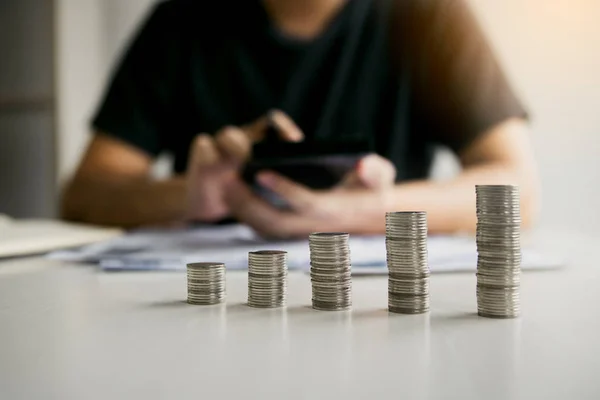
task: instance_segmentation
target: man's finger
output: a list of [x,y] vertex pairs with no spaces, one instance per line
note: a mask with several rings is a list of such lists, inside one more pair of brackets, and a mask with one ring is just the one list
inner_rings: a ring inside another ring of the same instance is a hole
[[284,141],[298,142],[304,140],[304,134],[288,115],[279,110],[273,110],[266,115],[249,124],[245,125],[242,129],[246,132],[251,142],[255,143],[264,140],[269,127],[275,129],[277,136]]
[[244,161],[248,159],[250,154],[252,145],[247,134],[241,129],[233,126],[229,126],[220,130],[215,136],[215,141],[219,150],[228,158],[240,161]]
[[298,211],[307,211],[312,207],[313,203],[317,201],[316,194],[310,189],[278,174],[271,172],[260,172],[257,177],[259,183],[263,186],[273,191],[281,197],[294,209]]
[[278,132],[281,139],[286,141],[295,142],[299,142],[304,139],[304,135],[302,131],[296,124],[287,114],[282,111],[278,110],[274,110],[269,113],[270,121]]
[[221,158],[220,154],[214,141],[210,135],[204,133],[196,136],[192,145],[191,152],[190,165],[195,166],[207,166],[214,165],[220,162]]
[[260,142],[265,137],[265,133],[269,125],[269,119],[268,115],[265,115],[252,122],[242,126],[241,128],[247,136],[252,144],[253,143]]

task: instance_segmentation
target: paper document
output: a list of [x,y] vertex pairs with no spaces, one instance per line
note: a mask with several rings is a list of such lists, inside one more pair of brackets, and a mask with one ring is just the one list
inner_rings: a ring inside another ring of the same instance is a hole
[[55,250],[86,245],[92,243],[105,241],[123,234],[120,229],[105,228],[86,225],[69,223],[53,220],[18,220],[0,215],[0,258],[22,256],[45,253]]
[[[100,267],[106,270],[185,270],[187,262],[224,262],[229,270],[247,269],[248,251],[272,249],[284,250],[288,252],[288,268],[306,270],[310,269],[308,240],[280,241],[267,241],[254,234],[252,230],[242,225],[230,225],[168,230],[142,230],[105,242],[86,246],[79,249],[54,252],[50,254],[50,258],[69,261],[98,263]],[[452,236],[433,236],[428,238],[428,256],[431,272],[475,271],[477,258],[475,241],[474,237]],[[386,273],[386,261],[385,238],[381,236],[360,236],[352,235],[350,241],[353,273]],[[544,257],[535,251],[526,248],[523,252],[522,266],[526,269],[559,267],[562,263]]]

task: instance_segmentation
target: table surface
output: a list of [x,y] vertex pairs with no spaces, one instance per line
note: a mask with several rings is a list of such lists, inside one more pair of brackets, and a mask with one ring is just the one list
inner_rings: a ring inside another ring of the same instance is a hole
[[310,281],[307,275],[297,273],[289,275],[288,308],[271,310],[252,309],[245,305],[247,279],[245,273],[228,273],[226,305],[204,307],[185,304],[186,282],[183,273],[101,273],[90,267],[64,264],[39,258],[17,259],[0,262],[0,399],[191,399],[232,398],[261,399],[385,399],[600,399],[600,312],[600,272],[594,254],[600,240],[574,238],[556,243],[567,251],[571,261],[565,270],[525,273],[522,280],[523,317],[513,320],[495,320],[476,317],[475,278],[473,274],[434,275],[431,279],[431,313],[414,317],[387,313],[387,279],[380,277],[355,277],[353,284],[353,310],[348,312],[321,312],[310,309]]

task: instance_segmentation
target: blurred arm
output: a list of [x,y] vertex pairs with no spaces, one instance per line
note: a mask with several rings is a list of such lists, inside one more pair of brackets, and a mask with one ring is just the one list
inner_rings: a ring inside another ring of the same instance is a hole
[[463,170],[454,180],[440,182],[430,181],[417,181],[399,184],[393,190],[389,200],[388,210],[423,210],[428,212],[429,229],[431,233],[449,233],[459,231],[474,231],[476,226],[475,195],[475,184],[512,184],[520,186],[521,196],[521,211],[524,228],[531,225],[538,210],[538,179],[529,137],[529,129],[525,120],[513,119],[498,125],[481,135],[459,154]]
[[398,2],[394,35],[397,44],[392,53],[401,61],[407,52],[412,56],[411,73],[413,77],[413,101],[416,123],[420,132],[434,143],[441,144],[453,150],[460,158],[463,170],[455,180],[443,182],[411,182],[397,185],[391,200],[392,209],[422,209],[428,211],[431,232],[474,231],[476,221],[474,184],[516,184],[521,187],[523,220],[525,226],[530,225],[536,211],[538,183],[529,137],[528,114],[513,89],[481,27],[466,0],[423,0],[418,2]]
[[183,218],[185,211],[186,186],[184,178],[174,178],[163,181],[155,181],[150,178],[151,158],[144,152],[120,140],[106,135],[98,134],[93,139],[74,177],[64,190],[61,206],[61,214],[65,219],[96,224],[130,227],[146,224],[155,224],[169,222]]

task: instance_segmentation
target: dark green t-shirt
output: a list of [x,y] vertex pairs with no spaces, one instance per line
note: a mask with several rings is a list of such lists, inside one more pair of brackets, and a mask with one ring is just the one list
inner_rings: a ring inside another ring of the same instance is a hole
[[176,172],[186,171],[189,146],[195,135],[202,132],[213,133],[223,126],[246,124],[276,107],[288,113],[309,138],[368,139],[377,153],[391,160],[397,167],[399,180],[422,178],[428,174],[435,145],[445,145],[458,152],[487,129],[511,117],[525,117],[526,113],[510,87],[480,28],[463,0],[349,0],[319,37],[309,41],[300,41],[286,36],[273,25],[259,0],[231,1],[172,0],[159,3],[140,30],[122,59],[93,123],[94,129],[121,139],[155,156],[162,152],[173,153]]

